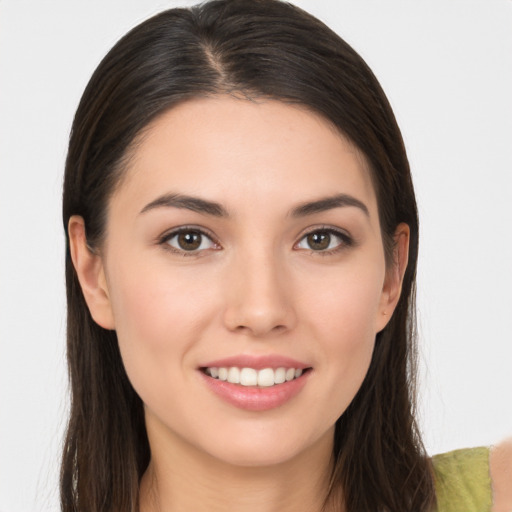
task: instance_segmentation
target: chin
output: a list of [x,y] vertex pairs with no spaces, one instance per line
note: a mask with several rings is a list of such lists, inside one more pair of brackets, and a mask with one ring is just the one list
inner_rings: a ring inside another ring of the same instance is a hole
[[285,464],[295,459],[299,454],[301,450],[282,450],[276,451],[269,447],[262,448],[259,446],[247,447],[231,446],[228,452],[219,453],[216,449],[215,457],[232,466],[243,467],[251,467],[253,468],[275,466]]
[[316,435],[301,434],[296,427],[295,432],[287,428],[285,432],[279,431],[245,432],[243,436],[237,435],[226,435],[223,439],[216,442],[212,450],[208,450],[213,457],[233,466],[244,467],[263,467],[274,466],[298,461],[303,457],[309,458],[309,451],[319,449],[326,450],[330,453],[332,449],[334,427],[324,434]]

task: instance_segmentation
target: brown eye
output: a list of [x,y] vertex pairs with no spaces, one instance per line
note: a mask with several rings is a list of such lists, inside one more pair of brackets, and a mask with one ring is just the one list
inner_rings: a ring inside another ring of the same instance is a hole
[[163,242],[170,246],[174,251],[184,253],[199,252],[206,249],[211,249],[217,247],[210,237],[200,231],[188,229],[189,230],[182,230],[169,235]]
[[331,229],[318,229],[307,234],[302,238],[296,246],[299,249],[303,249],[316,252],[324,252],[328,253],[342,248],[351,246],[353,242],[350,236],[337,230]]
[[191,251],[196,250],[200,247],[202,240],[202,234],[195,232],[187,232],[181,233],[177,236],[177,242],[180,249],[187,251]]
[[306,236],[308,246],[313,250],[324,250],[329,248],[331,241],[331,237],[330,233],[326,232],[316,232],[312,233]]

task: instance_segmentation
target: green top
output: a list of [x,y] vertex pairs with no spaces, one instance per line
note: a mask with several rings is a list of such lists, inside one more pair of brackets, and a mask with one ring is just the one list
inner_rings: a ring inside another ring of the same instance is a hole
[[489,448],[485,447],[462,449],[437,455],[432,458],[434,469],[436,489],[438,505],[437,512],[490,512],[492,505],[492,494],[489,470]]

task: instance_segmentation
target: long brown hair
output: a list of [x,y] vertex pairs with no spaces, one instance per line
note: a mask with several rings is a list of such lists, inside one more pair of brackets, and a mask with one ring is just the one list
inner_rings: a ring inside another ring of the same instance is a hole
[[[415,279],[418,243],[418,222],[414,191],[402,138],[392,110],[377,80],[360,56],[344,41],[316,18],[289,4],[275,0],[216,0],[188,9],[173,9],[160,13],[131,30],[110,51],[97,68],[85,90],[74,119],[65,170],[63,216],[65,230],[71,215],[80,214],[85,222],[89,247],[100,247],[104,236],[108,201],[118,183],[137,136],[156,117],[184,100],[218,94],[234,94],[254,98],[270,98],[307,107],[325,118],[361,149],[369,164],[378,202],[381,228],[388,262],[392,255],[394,229],[403,221],[410,227],[410,253],[400,301],[387,327],[377,335],[372,361],[362,387],[336,425],[334,447],[335,465],[331,482],[331,499],[341,490],[348,511],[429,511],[434,499],[433,478],[415,420],[416,339],[415,334]],[[103,329],[91,319],[67,249],[66,265],[68,312],[67,342],[71,393],[71,412],[64,448],[61,473],[61,500],[63,512],[136,512],[138,508],[138,485],[150,459],[142,402],[131,386],[121,360],[115,332]]]

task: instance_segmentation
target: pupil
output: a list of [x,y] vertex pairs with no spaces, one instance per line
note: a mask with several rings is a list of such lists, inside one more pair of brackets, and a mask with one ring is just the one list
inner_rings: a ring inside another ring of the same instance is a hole
[[200,233],[194,232],[188,232],[179,234],[178,239],[178,243],[181,249],[191,251],[189,250],[194,250],[198,248],[201,244],[201,237]]
[[315,250],[324,250],[328,248],[330,244],[330,234],[323,232],[318,232],[310,234],[307,238],[308,240],[308,245]]

